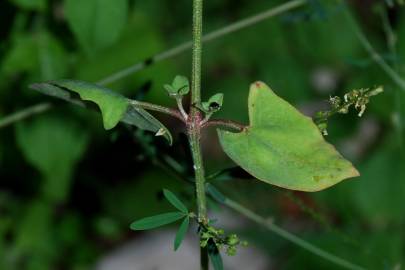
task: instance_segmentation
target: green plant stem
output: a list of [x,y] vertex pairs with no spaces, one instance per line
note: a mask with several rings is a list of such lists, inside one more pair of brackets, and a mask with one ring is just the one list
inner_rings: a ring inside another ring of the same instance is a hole
[[[201,146],[201,128],[202,114],[196,105],[200,104],[201,100],[201,78],[202,42],[203,0],[193,0],[193,34],[192,57],[191,95],[190,112],[189,118],[187,126],[190,145],[193,159],[195,176],[195,183],[196,197],[198,212],[198,217],[199,223],[206,224],[208,223],[207,214],[205,184],[205,174]],[[209,270],[208,253],[207,248],[200,248],[200,264],[201,270]]]
[[130,100],[130,103],[136,106],[142,107],[143,109],[153,111],[159,112],[170,115],[184,122],[186,121],[186,120],[180,111],[170,108],[154,104],[151,103],[138,101],[134,100]]
[[[283,229],[272,222],[272,221],[261,216],[232,200],[221,193],[215,196],[211,193],[211,197],[227,207],[274,233],[286,240],[304,249],[313,254],[325,259],[330,262],[350,270],[365,270],[365,268],[350,262],[333,254],[329,253],[297,236]],[[182,167],[174,160],[171,161],[171,165],[154,157],[151,157],[155,165],[158,166],[172,175],[177,179],[184,181],[184,183],[192,184],[187,177],[186,177],[174,167]],[[176,166],[172,166],[172,163],[176,163]]]
[[202,125],[202,128],[213,127],[217,127],[215,126],[228,128],[230,129],[241,132],[242,131],[246,128],[246,125],[230,120],[218,119],[215,119],[207,121]]
[[14,113],[3,118],[0,118],[0,129],[11,124],[22,120],[28,117],[33,115],[42,113],[50,109],[53,106],[49,103],[40,103],[24,109],[20,111]]
[[225,198],[219,202],[223,203],[223,204],[244,216],[262,226],[295,244],[307,250],[312,253],[317,255],[335,264],[347,269],[356,270],[365,270],[365,268],[352,263],[323,250],[315,246],[291,233],[283,229],[276,225],[270,220],[264,218],[236,202],[226,197],[222,197]]

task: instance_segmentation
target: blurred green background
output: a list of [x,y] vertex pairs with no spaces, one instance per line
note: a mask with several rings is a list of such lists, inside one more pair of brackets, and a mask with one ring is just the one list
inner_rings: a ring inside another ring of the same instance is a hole
[[[190,175],[189,157],[182,129],[177,121],[158,116],[174,131],[175,142],[171,149],[164,140],[122,125],[109,132],[103,130],[100,115],[41,95],[27,87],[30,83],[59,78],[72,78],[95,82],[191,38],[191,1],[134,0],[0,0],[0,123],[5,116],[38,103],[52,102],[52,109],[0,128],[0,270],[92,269],[103,255],[141,234],[129,231],[129,225],[133,220],[170,209],[169,205],[162,199],[161,188],[170,188],[193,206],[192,189],[157,166],[156,159],[175,160],[184,173]],[[324,107],[329,96],[340,95],[352,89],[384,85],[385,92],[371,100],[363,117],[359,119],[355,112],[330,119],[328,140],[356,165],[362,176],[317,193],[291,193],[236,174],[237,180],[223,182],[219,185],[226,194],[262,215],[274,218],[277,224],[326,250],[369,269],[405,269],[405,185],[404,132],[405,92],[374,61],[362,46],[344,12],[345,7],[337,2],[312,0],[303,6],[240,31],[205,44],[203,58],[203,97],[207,98],[218,91],[225,93],[224,107],[218,116],[247,123],[246,100],[250,83],[258,79],[268,83],[276,93],[310,116]],[[401,76],[405,76],[405,7],[392,1],[354,0],[349,2],[352,13],[379,54]],[[167,97],[162,85],[170,82],[176,74],[190,75],[191,52],[187,52],[172,58],[152,65],[137,73],[109,84],[111,88],[130,97],[171,106],[175,103]],[[273,261],[269,269],[342,269],[253,224],[249,224],[237,231]],[[205,33],[284,3],[280,0],[205,0]],[[219,148],[215,130],[205,133],[205,154],[208,173],[234,166]],[[214,206],[211,216],[219,215],[221,210]]]

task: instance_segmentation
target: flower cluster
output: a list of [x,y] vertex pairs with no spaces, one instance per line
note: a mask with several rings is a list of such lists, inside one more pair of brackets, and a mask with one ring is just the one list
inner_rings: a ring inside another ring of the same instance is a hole
[[361,117],[364,113],[366,109],[366,105],[369,103],[370,97],[377,95],[383,92],[383,88],[380,86],[372,89],[368,88],[364,89],[356,89],[349,92],[344,95],[343,99],[337,96],[330,97],[329,102],[331,109],[327,111],[321,111],[316,114],[315,118],[315,122],[324,136],[328,135],[327,128],[328,118],[337,113],[342,114],[347,114],[352,105],[358,112],[358,116]]
[[239,246],[246,246],[249,244],[245,241],[241,241],[236,234],[225,235],[225,231],[221,229],[217,229],[212,226],[208,224],[209,225],[200,224],[199,228],[199,232],[201,236],[200,239],[200,247],[207,247],[210,243],[214,243],[218,249],[226,249],[226,253],[230,256],[236,255],[238,245]]

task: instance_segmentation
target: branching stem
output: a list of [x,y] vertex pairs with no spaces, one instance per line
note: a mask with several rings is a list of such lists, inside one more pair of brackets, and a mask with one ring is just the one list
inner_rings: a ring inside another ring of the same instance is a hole
[[162,106],[146,102],[142,102],[134,100],[130,100],[130,103],[136,106],[138,106],[146,110],[154,111],[170,115],[180,120],[185,123],[186,121],[181,112],[175,109]]
[[219,126],[217,127],[222,127],[232,129],[232,130],[241,132],[248,127],[242,124],[231,120],[219,119],[214,119],[212,120],[205,121],[202,125],[202,128],[212,127]]
[[182,98],[176,98],[176,102],[179,110],[181,114],[185,121],[189,120],[188,119],[188,115],[184,109],[182,102]]

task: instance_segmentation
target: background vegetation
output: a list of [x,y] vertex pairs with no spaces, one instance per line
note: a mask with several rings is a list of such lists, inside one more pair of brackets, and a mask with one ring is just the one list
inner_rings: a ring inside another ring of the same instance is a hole
[[[179,194],[192,205],[192,191],[157,165],[156,159],[174,162],[186,174],[192,172],[185,139],[175,120],[167,124],[175,132],[175,143],[171,149],[163,139],[121,125],[108,133],[103,130],[100,115],[55,101],[28,89],[29,83],[58,78],[73,78],[95,82],[102,80],[117,71],[144,60],[191,38],[191,1],[89,0],[0,0],[0,269],[91,269],[102,255],[140,234],[129,231],[128,226],[133,220],[171,208],[161,195],[161,187],[166,187]],[[249,176],[237,170],[231,173],[236,180],[222,182],[226,194],[262,215],[271,217],[282,227],[299,235],[306,240],[368,269],[400,269],[405,266],[405,221],[404,132],[405,90],[377,64],[356,35],[355,25],[346,15],[345,6],[337,1],[310,1],[301,7],[235,33],[206,43],[203,58],[203,96],[207,98],[218,91],[226,94],[221,116],[247,123],[245,107],[249,83],[259,79],[269,84],[275,92],[311,116],[325,106],[330,95],[340,95],[352,89],[384,84],[385,93],[373,99],[362,119],[354,113],[334,117],[330,122],[328,140],[353,162],[362,174],[360,178],[346,181],[319,193],[294,193],[248,180]],[[400,4],[389,1],[358,0],[349,2],[351,12],[378,53],[400,76],[405,76],[405,9]],[[152,65],[130,76],[111,82],[108,86],[130,97],[173,106],[162,85],[171,81],[176,74],[190,75],[190,53],[189,51],[175,57]],[[274,269],[341,269],[252,224],[238,232],[272,259]],[[207,0],[205,4],[205,33],[283,3],[276,0]],[[234,165],[220,150],[214,131],[205,134],[206,160],[208,171],[212,173]],[[35,104],[42,104],[35,109],[46,111],[7,125],[4,117]]]

